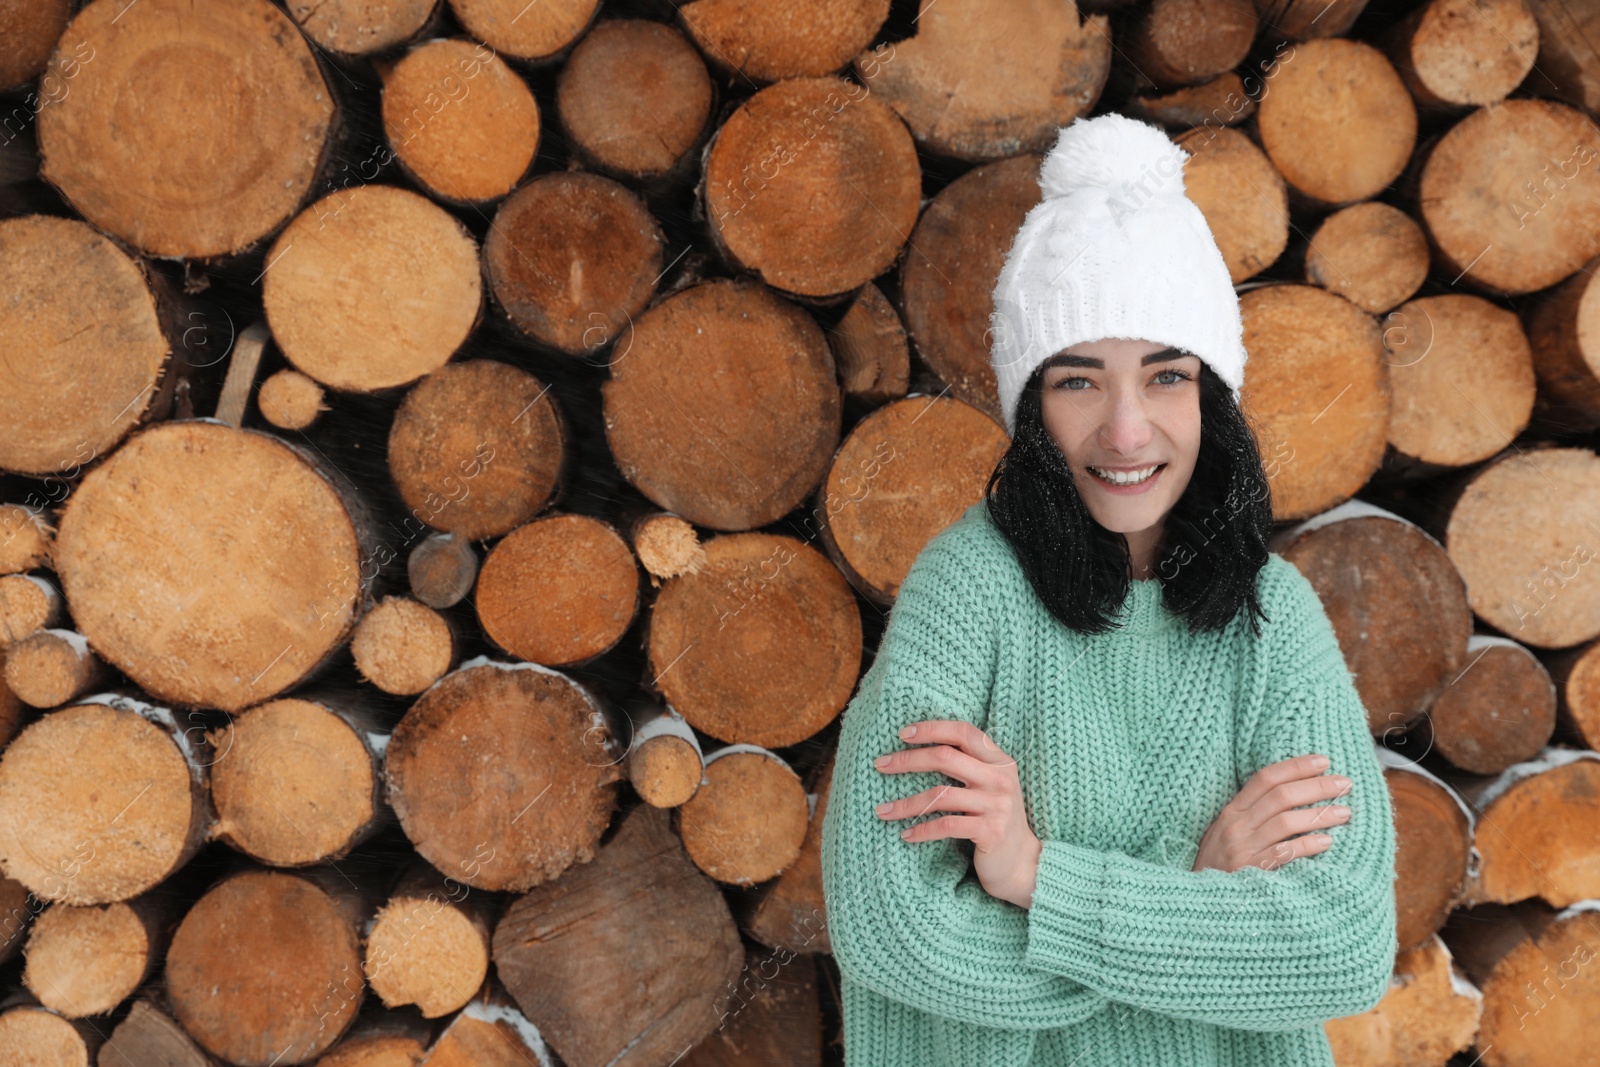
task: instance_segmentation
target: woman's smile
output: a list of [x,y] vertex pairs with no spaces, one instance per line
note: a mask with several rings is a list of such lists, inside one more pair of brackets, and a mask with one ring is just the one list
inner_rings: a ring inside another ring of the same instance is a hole
[[1091,465],[1087,467],[1093,478],[1093,482],[1103,491],[1116,495],[1132,495],[1148,491],[1155,484],[1166,467],[1164,463],[1135,468],[1104,468]]

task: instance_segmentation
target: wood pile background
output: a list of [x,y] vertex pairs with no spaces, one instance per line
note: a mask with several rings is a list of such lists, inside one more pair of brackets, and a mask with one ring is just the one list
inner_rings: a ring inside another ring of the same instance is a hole
[[1112,109],[1162,123],[1191,156],[1184,173],[1241,290],[1250,359],[1243,397],[1270,470],[1278,549],[1316,583],[1358,681],[1397,809],[1402,950],[1389,996],[1371,1013],[1327,1024],[1340,1065],[1580,1063],[1600,1020],[1600,694],[1600,307],[1600,3],[1595,0],[1101,0],[1093,6],[1018,0],[628,0],[284,0],[0,0],[0,998],[0,1063],[34,1065],[811,1065],[842,1062],[837,970],[829,954],[817,845],[838,724],[912,558],[974,500],[1006,444],[986,355],[992,285],[1058,126]]

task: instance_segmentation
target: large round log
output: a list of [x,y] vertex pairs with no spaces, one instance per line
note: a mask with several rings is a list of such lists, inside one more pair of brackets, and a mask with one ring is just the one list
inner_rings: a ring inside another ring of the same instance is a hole
[[39,916],[28,941],[23,981],[45,1006],[71,1019],[111,1012],[140,987],[165,953],[169,931],[167,902],[147,893],[131,900],[104,905],[51,905]]
[[1414,731],[1418,751],[1436,751],[1453,766],[1475,774],[1497,774],[1512,764],[1533,759],[1550,743],[1556,724],[1557,692],[1549,672],[1530,651],[1513,641],[1490,635],[1475,635],[1468,641],[1466,667],[1440,694]]
[[423,691],[446,673],[454,663],[457,637],[449,618],[425,604],[407,597],[387,597],[363,617],[351,640],[352,657],[361,676],[385,692],[402,695],[414,695]]
[[693,796],[677,808],[677,827],[688,855],[703,872],[721,883],[750,887],[771,880],[798,859],[807,830],[810,811],[805,789],[791,767],[769,750],[753,745],[728,745],[708,755],[704,764],[704,780]]
[[375,917],[365,941],[365,971],[373,991],[389,1009],[414,1004],[424,1018],[432,1019],[460,1009],[484,985],[490,960],[490,940],[494,908],[482,894],[476,894],[420,860],[404,872]]
[[1328,215],[1310,237],[1304,257],[1304,280],[1334,292],[1372,314],[1387,312],[1415,294],[1426,278],[1430,264],[1427,238],[1421,227],[1401,209],[1375,200],[1355,204]]
[[1190,155],[1181,172],[1186,195],[1201,209],[1235,284],[1250,278],[1273,264],[1287,247],[1289,232],[1289,205],[1286,184],[1265,154],[1243,133],[1223,126],[1189,131],[1174,140]]
[[804,7],[804,18],[796,18],[794,9],[760,0],[693,0],[677,8],[678,19],[710,62],[740,83],[765,83],[787,78],[825,76],[841,69],[870,44],[889,16],[890,0],[813,0]]
[[64,508],[56,546],[57,567],[74,617],[95,651],[160,700],[237,710],[270,698],[304,678],[342,644],[363,605],[376,569],[362,547],[369,535],[360,505],[347,499],[315,462],[279,437],[204,421],[163,423],[140,432],[105,462],[87,474]]
[[1501,101],[1521,84],[1534,65],[1541,41],[1537,22],[1526,0],[1427,0],[1385,33],[1382,44],[1419,106],[1438,109],[1466,108]]
[[1126,61],[1147,81],[1162,89],[1200,83],[1238,67],[1252,46],[1260,22],[1253,0],[1152,0],[1123,41]]

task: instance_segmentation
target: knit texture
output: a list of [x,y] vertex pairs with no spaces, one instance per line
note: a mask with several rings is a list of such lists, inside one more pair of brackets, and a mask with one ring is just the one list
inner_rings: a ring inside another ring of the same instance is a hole
[[[1258,577],[1258,593],[1267,616],[1258,639],[1241,613],[1223,633],[1194,634],[1162,604],[1160,580],[1135,581],[1115,632],[1081,636],[1049,615],[981,501],[925,545],[900,588],[878,654],[845,712],[820,847],[831,946],[841,972],[846,1067],[1096,1067],[1332,1067],[1323,1021],[1371,1009],[1388,989],[1396,948],[1393,813],[1361,702],[1316,591],[1294,566],[1273,553]],[[936,772],[885,774],[872,759],[909,747],[897,734],[904,725],[932,717],[976,723],[1017,761],[1029,823],[1044,845],[1031,909],[992,898],[970,871],[970,841],[906,842],[901,830],[940,815],[884,821],[874,807],[953,781]],[[1254,772],[1271,762],[1311,752],[1329,757],[1328,774],[1348,777],[1348,823],[1326,826],[1331,848],[1269,869],[1191,871],[1202,833]]]

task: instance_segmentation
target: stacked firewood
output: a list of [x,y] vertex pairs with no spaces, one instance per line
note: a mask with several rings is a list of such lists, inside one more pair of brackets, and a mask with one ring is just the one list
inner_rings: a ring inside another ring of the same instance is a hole
[[1242,397],[1270,474],[1275,545],[1319,590],[1367,708],[1399,826],[1400,952],[1390,993],[1372,1012],[1326,1024],[1340,1064],[1574,1064],[1600,1014],[1600,727],[1600,340],[1599,5],[1538,0],[1097,0],[823,0],[805,5],[739,0],[403,0],[0,0],[0,987],[0,1063],[628,1065],[841,1062],[840,1005],[820,883],[819,840],[838,725],[912,559],[976,499],[1007,442],[987,357],[994,281],[1058,127],[1114,110],[1163,125],[1188,154],[1184,184],[1209,221],[1241,294],[1249,361]]

